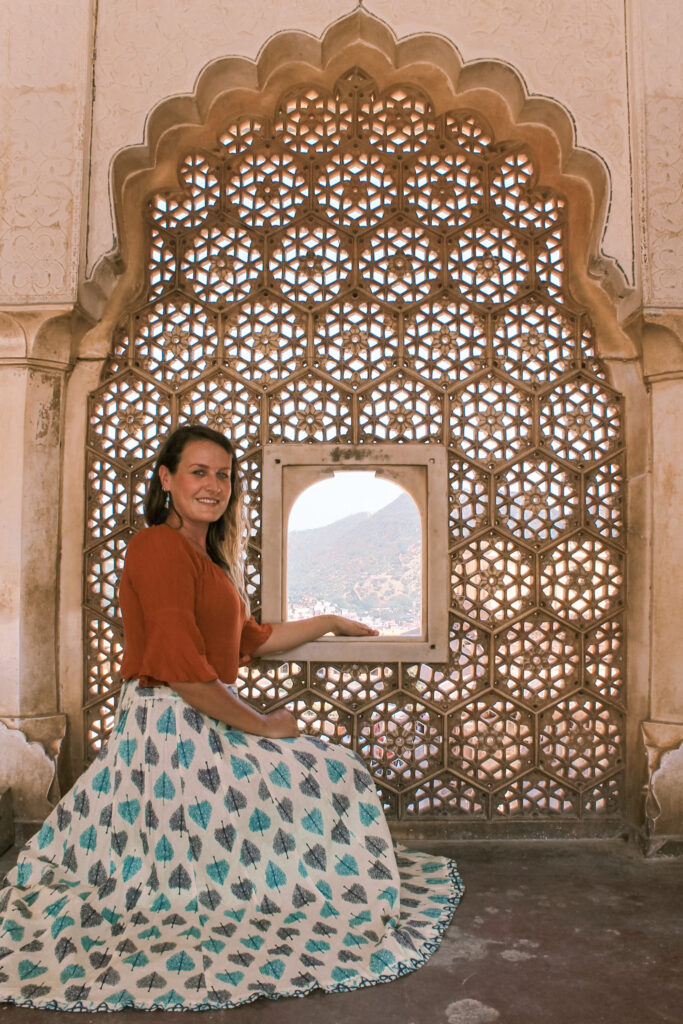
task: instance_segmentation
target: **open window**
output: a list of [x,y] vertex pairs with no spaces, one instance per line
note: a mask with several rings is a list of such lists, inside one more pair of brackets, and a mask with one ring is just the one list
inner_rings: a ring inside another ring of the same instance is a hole
[[264,621],[279,621],[332,611],[368,622],[380,631],[379,637],[339,638],[330,636],[306,645],[299,655],[308,659],[444,661],[448,654],[447,464],[444,448],[423,445],[359,446],[289,444],[268,446],[264,452],[263,479],[263,594],[262,613]]

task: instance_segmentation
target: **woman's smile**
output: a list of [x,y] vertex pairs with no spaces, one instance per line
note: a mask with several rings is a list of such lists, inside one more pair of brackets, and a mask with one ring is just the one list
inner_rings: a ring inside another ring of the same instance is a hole
[[205,535],[208,524],[220,518],[227,508],[231,494],[231,476],[232,460],[220,446],[210,441],[198,440],[188,443],[183,450],[175,474],[161,466],[159,472],[161,485],[170,495],[168,525],[178,528],[192,538],[194,542],[201,541]]

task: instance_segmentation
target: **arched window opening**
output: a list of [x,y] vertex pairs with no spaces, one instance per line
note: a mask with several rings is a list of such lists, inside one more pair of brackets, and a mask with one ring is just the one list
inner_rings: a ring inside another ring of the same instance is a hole
[[151,195],[145,215],[149,242],[146,293],[119,322],[100,386],[89,398],[85,721],[90,757],[98,753],[117,698],[110,671],[120,655],[121,633],[113,593],[129,535],[141,525],[140,495],[163,431],[197,419],[230,433],[242,456],[252,530],[247,576],[254,607],[260,609],[263,549],[263,465],[272,446],[333,447],[338,451],[416,446],[443,452],[448,591],[442,610],[448,624],[446,649],[439,658],[305,659],[246,666],[241,673],[241,692],[261,708],[290,703],[308,732],[354,745],[366,758],[391,816],[507,822],[554,819],[577,832],[619,812],[623,778],[624,459],[620,401],[595,354],[591,319],[571,291],[566,257],[570,215],[566,196],[545,182],[543,158],[525,138],[497,138],[479,111],[455,109],[437,115],[427,94],[407,83],[383,87],[355,68],[333,85],[301,85],[280,99],[269,117],[254,114],[226,122],[211,147],[179,153],[179,188]]
[[296,499],[289,516],[287,535],[287,619],[296,619],[317,614],[334,613],[362,620],[388,636],[422,636],[423,547],[420,511],[411,496],[400,486],[369,471],[341,471],[310,486]]

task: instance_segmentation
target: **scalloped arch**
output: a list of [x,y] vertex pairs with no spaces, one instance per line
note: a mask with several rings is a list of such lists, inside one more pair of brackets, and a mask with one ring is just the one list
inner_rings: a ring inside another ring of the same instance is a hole
[[487,120],[498,139],[516,140],[533,146],[540,172],[539,183],[559,190],[567,197],[570,219],[568,250],[571,288],[576,298],[588,308],[596,328],[596,339],[601,357],[637,358],[636,347],[617,321],[613,297],[623,286],[611,261],[599,252],[608,207],[609,177],[606,166],[596,154],[576,146],[574,122],[568,111],[556,100],[528,93],[521,74],[504,62],[485,60],[463,63],[455,45],[444,37],[426,32],[399,40],[384,22],[360,8],[331,25],[320,39],[299,30],[279,33],[268,40],[255,61],[232,56],[213,61],[200,73],[194,93],[165,98],[152,109],[146,122],[144,143],[121,150],[113,160],[111,184],[119,249],[101,258],[90,281],[84,285],[83,303],[100,321],[87,336],[88,355],[104,355],[109,349],[112,329],[124,309],[136,299],[145,275],[145,236],[141,211],[150,194],[162,188],[177,189],[179,156],[193,146],[211,146],[225,121],[238,114],[271,112],[284,92],[303,81],[331,86],[349,67],[360,66],[382,89],[406,81],[429,94],[437,114],[448,110],[473,109]]

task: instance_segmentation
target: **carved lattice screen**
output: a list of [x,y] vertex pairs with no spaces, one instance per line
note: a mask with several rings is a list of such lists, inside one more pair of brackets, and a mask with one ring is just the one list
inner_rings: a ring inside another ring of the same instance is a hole
[[623,555],[621,406],[594,354],[590,322],[568,291],[565,272],[566,201],[540,185],[535,153],[519,142],[495,139],[477,112],[434,115],[428,97],[406,84],[383,93],[357,69],[330,91],[304,86],[283,98],[272,119],[229,123],[212,149],[181,158],[177,193],[155,195],[148,205],[149,253],[147,298],[120,323],[100,387],[91,396],[89,409],[85,714],[88,752],[94,756],[112,723],[122,642],[115,593],[127,540],[142,523],[141,496],[161,434],[195,418],[230,432],[242,455],[253,532],[247,577],[256,610],[260,599],[260,459],[263,446],[273,442],[419,443],[448,447],[451,546],[450,657],[448,664],[261,664],[242,671],[242,694],[261,708],[291,702],[307,731],[356,747],[367,760],[393,817],[467,816],[480,819],[581,818],[614,813],[619,807],[623,735]]

